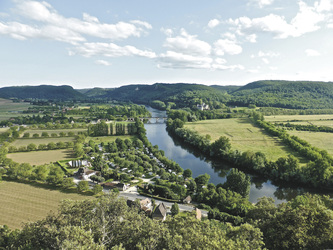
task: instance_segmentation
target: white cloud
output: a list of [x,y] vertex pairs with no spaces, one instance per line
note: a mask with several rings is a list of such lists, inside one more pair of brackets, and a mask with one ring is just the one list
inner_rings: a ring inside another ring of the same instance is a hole
[[[36,23],[32,26],[15,22],[1,23],[0,34],[7,34],[17,39],[38,38],[46,38],[76,44],[79,42],[86,41],[86,36],[90,36],[104,39],[115,40],[126,39],[132,36],[139,37],[153,27],[149,23],[138,20],[135,20],[127,22],[119,22],[114,24],[100,23],[97,17],[93,17],[86,13],[83,14],[83,19],[71,18],[67,18],[61,15],[47,2],[27,1],[17,1],[17,13],[24,17],[35,21]],[[33,32],[27,32],[27,30],[32,30]]]
[[112,57],[133,56],[137,56],[151,58],[155,58],[156,54],[153,52],[146,50],[142,50],[135,48],[137,47],[127,45],[127,46],[122,47],[117,45],[113,43],[85,43],[81,45],[80,45],[69,51],[70,56],[71,55],[77,55],[77,54],[81,55],[85,57],[99,56]]
[[200,40],[195,37],[197,36],[190,35],[183,29],[181,30],[181,34],[180,36],[172,37],[168,37],[163,45],[168,48],[172,51],[174,51],[178,53],[186,54],[200,56],[208,56],[211,52],[211,46],[206,42]]
[[308,57],[311,57],[320,56],[320,53],[316,50],[310,49],[306,49],[305,52]]
[[309,6],[303,1],[299,1],[299,11],[294,18],[293,17],[289,23],[284,16],[280,16],[275,14],[270,14],[266,16],[257,18],[242,17],[234,19],[230,19],[226,22],[235,27],[235,31],[237,34],[246,36],[262,32],[267,33],[273,34],[274,38],[283,39],[290,37],[298,37],[303,35],[307,33],[315,31],[321,28],[320,25],[326,21],[328,21],[331,15],[330,13],[323,13],[323,11],[331,8],[331,5],[326,4],[322,1],[328,1],[326,0],[321,0],[321,2],[317,2],[313,7]]
[[255,4],[260,8],[266,7],[267,6],[273,4],[274,0],[252,0],[251,2]]
[[260,57],[279,57],[280,55],[279,53],[271,51],[266,52],[260,51],[259,51],[257,56]]
[[217,56],[221,56],[227,53],[232,55],[241,53],[242,48],[232,39],[236,39],[235,35],[231,33],[225,33],[223,36],[229,39],[221,39],[214,43],[214,53],[211,45],[205,41],[199,40],[196,36],[188,34],[184,29],[182,29],[179,36],[171,37],[167,37],[164,46],[169,49],[165,53],[161,53],[158,57],[158,67],[161,68],[203,69],[216,70],[227,70],[244,69],[243,65],[227,65],[225,59]]
[[226,53],[232,55],[240,54],[242,51],[242,47],[235,42],[235,41],[227,39],[218,39],[214,44],[214,51],[216,55],[222,56]]
[[262,58],[262,60],[265,64],[269,64],[271,62],[266,58]]
[[167,51],[166,53],[162,53],[159,57],[159,63],[160,61],[159,67],[168,68],[184,68],[203,69],[209,69],[211,66],[212,60],[210,57],[198,56],[191,55],[185,54],[179,52],[171,51]]
[[221,22],[217,19],[213,19],[209,21],[208,26],[209,28],[213,28],[219,25],[220,23]]
[[101,60],[96,60],[95,63],[99,65],[109,66],[112,64],[108,62],[109,61]]
[[246,36],[246,40],[252,43],[256,43],[257,41],[257,35],[256,34],[253,34]]

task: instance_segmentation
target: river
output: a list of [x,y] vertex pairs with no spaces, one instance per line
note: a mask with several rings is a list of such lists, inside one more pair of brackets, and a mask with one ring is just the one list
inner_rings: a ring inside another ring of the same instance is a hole
[[[165,152],[165,156],[175,161],[184,169],[191,169],[194,177],[206,173],[210,175],[210,182],[214,184],[224,183],[226,180],[226,175],[232,166],[224,162],[208,159],[199,152],[198,151],[183,144],[176,138],[171,138],[166,130],[166,124],[162,123],[146,123],[145,127],[149,141],[154,145],[158,145],[159,148]],[[274,199],[276,204],[284,202],[293,198],[297,195],[301,194],[305,192],[317,193],[319,192],[308,189],[293,187],[287,187],[273,184],[271,181],[252,174],[247,173],[251,178],[251,187],[249,197],[249,201],[255,203],[257,199],[264,196],[271,197]],[[150,107],[147,107],[153,117],[166,117],[166,112],[157,110]]]

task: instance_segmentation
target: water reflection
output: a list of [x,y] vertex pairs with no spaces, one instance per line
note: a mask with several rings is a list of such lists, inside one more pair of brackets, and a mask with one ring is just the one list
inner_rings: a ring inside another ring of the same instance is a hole
[[[147,131],[147,136],[150,142],[154,145],[158,145],[159,148],[165,152],[165,156],[175,161],[184,169],[191,168],[194,177],[206,173],[211,175],[210,182],[215,184],[224,183],[226,180],[226,175],[232,166],[224,162],[220,162],[209,158],[201,154],[201,152],[192,147],[186,145],[181,141],[178,138],[172,137],[167,133],[165,124],[146,124],[145,127]],[[277,204],[281,203],[305,192],[311,192],[311,190],[307,190],[303,188],[285,187],[279,187],[268,180],[258,176],[246,173],[251,177],[251,188],[250,190],[249,201],[255,203],[257,199],[264,196],[271,197],[275,200]],[[153,117],[165,117],[166,115],[165,111],[159,111],[148,107],[148,109],[152,114]]]

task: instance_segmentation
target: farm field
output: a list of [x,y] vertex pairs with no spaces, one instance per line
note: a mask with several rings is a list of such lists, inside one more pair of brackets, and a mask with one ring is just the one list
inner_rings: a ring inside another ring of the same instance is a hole
[[0,121],[6,120],[10,118],[11,117],[15,117],[21,115],[23,115],[17,111],[22,111],[26,110],[30,107],[30,103],[21,102],[19,103],[15,103],[11,100],[0,98]]
[[50,136],[53,133],[55,133],[59,135],[62,131],[63,132],[67,134],[69,132],[74,132],[74,134],[78,134],[80,132],[85,132],[88,130],[84,128],[78,128],[76,129],[52,129],[46,130],[48,129],[43,130],[39,129],[34,130],[32,129],[28,129],[23,133],[30,133],[30,137],[31,136],[34,134],[39,134],[41,137],[41,135],[43,132],[47,132]]
[[92,140],[99,144],[102,142],[106,143],[115,141],[118,138],[123,139],[121,140],[136,138],[136,136],[132,135],[120,135],[118,136],[114,135],[112,136],[104,136],[92,137],[88,137],[86,138],[86,142],[89,142],[89,140]]
[[185,127],[191,129],[198,131],[202,135],[210,134],[213,142],[221,136],[225,136],[229,138],[233,149],[236,149],[244,152],[249,151],[257,152],[259,151],[265,154],[269,160],[276,160],[281,157],[292,154],[299,158],[299,156],[292,151],[280,141],[280,139],[267,135],[263,130],[251,124],[249,118],[238,118],[234,119],[228,119],[208,120],[190,123],[186,123]]
[[332,114],[329,114],[325,115],[281,115],[269,116],[265,116],[265,120],[271,122],[285,122],[294,120],[305,121],[305,122],[310,121],[315,121],[324,120],[333,119],[333,115]]
[[2,181],[0,184],[0,194],[1,198],[0,207],[1,214],[0,219],[0,225],[7,225],[12,229],[21,228],[23,223],[36,221],[45,218],[51,211],[55,212],[57,211],[61,201],[65,199],[79,200],[86,199],[95,199],[91,196],[86,196],[74,193],[66,193],[55,190],[38,187],[39,186],[8,181]]
[[74,137],[60,137],[58,138],[37,138],[19,139],[15,140],[14,142],[10,144],[16,147],[25,146],[30,145],[28,144],[32,143],[38,146],[40,144],[47,144],[51,142],[55,143],[60,142],[66,142],[73,141],[74,143]]
[[0,133],[2,133],[8,131],[10,129],[7,127],[3,128],[0,128]]
[[333,127],[333,120],[312,120],[310,121],[301,121],[289,122],[290,124],[297,125],[311,125],[320,126]]
[[297,136],[302,139],[306,140],[308,142],[313,146],[317,147],[317,148],[326,150],[327,152],[333,156],[333,133],[316,132],[302,131],[298,131],[294,130],[292,131],[288,131],[289,134]]
[[67,150],[57,150],[39,151],[29,152],[15,153],[7,154],[7,158],[11,158],[14,162],[23,163],[29,163],[32,165],[40,165],[44,164],[61,160],[70,159],[75,157],[73,153],[73,150],[65,149]]

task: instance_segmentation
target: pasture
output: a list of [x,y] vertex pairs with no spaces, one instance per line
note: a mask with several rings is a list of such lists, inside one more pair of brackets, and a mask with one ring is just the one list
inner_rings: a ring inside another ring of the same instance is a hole
[[73,150],[67,149],[62,149],[60,150],[36,151],[30,152],[15,153],[7,154],[7,158],[11,158],[14,162],[23,163],[29,163],[32,165],[40,165],[61,160],[76,158],[75,157]]
[[331,114],[325,114],[321,115],[281,115],[269,116],[265,116],[265,120],[271,122],[285,122],[294,120],[307,122],[308,121],[316,121],[333,119],[333,115]]
[[326,150],[329,154],[333,156],[333,133],[315,132],[303,131],[299,131],[293,130],[287,132],[291,135],[294,135],[300,138],[305,140],[313,146],[317,147],[317,148]]
[[233,119],[229,119],[207,120],[190,123],[186,123],[185,127],[191,129],[198,131],[202,135],[210,135],[213,142],[221,136],[225,136],[230,139],[232,149],[236,149],[245,152],[245,151],[260,152],[264,153],[269,160],[276,160],[281,157],[292,154],[299,158],[299,155],[295,153],[281,142],[279,138],[270,136],[263,131],[263,129],[257,127],[252,124],[248,118],[237,118]]
[[[84,128],[78,128],[76,129],[34,129],[28,129],[23,133],[30,133],[30,137],[32,137],[33,134],[39,134],[40,137],[42,133],[45,132],[49,134],[49,137],[52,133],[56,133],[58,135],[62,132],[68,134],[68,132],[73,132],[75,135],[79,133],[80,132],[85,132],[88,130]],[[22,135],[23,137],[23,134]]]
[[12,117],[16,117],[22,114],[19,112],[22,111],[26,110],[30,107],[30,103],[23,102],[17,103],[15,103],[11,100],[0,98],[0,121],[6,120]]
[[92,137],[88,137],[86,138],[86,142],[89,142],[91,140],[95,141],[95,143],[99,144],[103,142],[106,143],[115,141],[118,137],[119,138],[123,140],[128,139],[132,139],[137,137],[134,135],[120,135],[118,136],[114,135],[112,136],[104,136]]
[[86,196],[75,193],[67,193],[55,190],[51,187],[46,189],[44,185],[34,184],[26,184],[8,181],[2,181],[0,184],[0,194],[1,198],[0,207],[1,214],[0,219],[0,225],[6,225],[13,229],[22,228],[23,223],[36,221],[45,218],[51,211],[56,213],[61,201],[65,199],[79,200],[86,199],[95,199],[91,196]]
[[71,141],[74,142],[74,137],[61,137],[57,138],[34,138],[22,139],[18,139],[11,143],[10,145],[12,145],[18,148],[18,147],[22,146],[26,146],[32,143],[38,146],[40,144],[47,144],[51,142],[55,143],[60,142],[67,142]]

